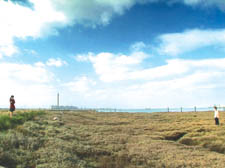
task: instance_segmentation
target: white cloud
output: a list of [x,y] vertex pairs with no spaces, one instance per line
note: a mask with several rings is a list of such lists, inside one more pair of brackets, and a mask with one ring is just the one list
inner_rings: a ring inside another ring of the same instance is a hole
[[78,55],[75,60],[82,61],[89,61],[92,63],[96,73],[99,75],[101,80],[105,82],[110,82],[114,81],[125,80],[130,78],[130,77],[126,75],[131,72],[133,67],[135,67],[140,64],[143,60],[149,56],[146,53],[142,52],[135,52],[130,55],[126,55],[109,53],[100,53],[96,55],[92,54],[94,53],[89,53],[85,56],[86,55]]
[[141,51],[145,48],[147,47],[145,43],[143,42],[137,42],[132,45],[130,46],[132,47],[130,47],[132,51]]
[[8,44],[4,45],[1,45],[0,48],[0,54],[3,55],[4,54],[6,56],[10,56],[14,54],[19,52],[17,47],[12,44]]
[[[93,65],[100,80],[96,85],[89,86],[88,89],[83,89],[83,95],[88,94],[89,97],[83,101],[88,102],[94,106],[97,104],[101,107],[125,107],[132,108],[155,107],[172,107],[187,106],[185,107],[203,106],[207,107],[213,104],[223,104],[223,99],[225,93],[223,93],[225,80],[225,58],[215,59],[186,60],[182,59],[168,59],[165,65],[154,67],[140,68],[144,58],[140,59],[135,58],[135,62],[131,56],[122,57],[118,55],[110,53],[102,53],[94,55],[93,53],[86,56]],[[127,61],[131,58],[132,61]],[[117,63],[122,61],[122,64]]]
[[114,15],[122,15],[125,11],[129,9],[133,6],[138,3],[143,3],[147,0],[94,0],[90,1],[78,0],[67,0],[63,1],[59,0],[52,0],[56,9],[57,10],[61,11],[66,15],[72,25],[73,24],[75,23],[87,25],[95,27],[97,25],[104,25],[109,24]]
[[50,84],[54,79],[54,75],[43,67],[27,64],[5,63],[0,63],[0,76],[1,80],[0,85],[0,90],[1,94],[0,101],[0,107],[8,107],[9,102],[8,101],[10,95],[15,95],[16,101],[16,107],[49,107],[52,103],[53,97],[55,92],[55,88]]
[[187,52],[195,50],[203,47],[214,46],[220,46],[225,48],[225,31],[224,29],[220,30],[205,30],[193,29],[195,30],[191,30],[180,33],[177,33],[165,34],[158,37],[160,43],[158,49],[158,51],[162,54],[174,56]]
[[47,66],[50,66],[61,67],[65,65],[69,65],[68,64],[66,61],[59,59],[61,58],[54,59],[56,58],[50,58],[45,62],[47,63],[40,62],[42,61],[37,62],[34,64],[36,67],[40,67],[43,68]]
[[34,55],[35,56],[39,54],[34,50],[30,49],[29,49],[24,49],[25,52],[30,55]]
[[79,62],[84,62],[89,61],[89,60],[93,55],[94,57],[94,53],[90,52],[86,54],[79,54],[75,56],[75,60]]
[[[222,98],[225,94],[219,94],[225,89],[224,85],[225,79],[225,69],[216,66],[216,64],[214,68],[211,67],[207,72],[202,70],[200,67],[192,67],[192,63],[195,64],[202,61],[192,62],[187,62],[189,69],[189,73],[183,75],[175,78],[176,74],[175,74],[169,78],[162,78],[157,80],[149,81],[144,82],[139,84],[134,84],[129,87],[127,87],[122,91],[121,99],[125,99],[131,104],[135,104],[139,106],[146,107],[174,107],[184,106],[188,107],[199,106],[207,107],[213,104],[223,104]],[[219,60],[214,60],[218,62],[222,61],[224,63],[225,59]],[[207,70],[208,65],[203,67]]]
[[83,93],[90,91],[91,87],[97,84],[96,83],[96,82],[92,80],[87,78],[86,76],[84,76],[76,78],[72,81],[64,84],[62,84],[70,90],[74,92]]
[[28,37],[39,38],[45,35],[52,35],[57,34],[57,29],[60,28],[77,24],[81,24],[90,26],[94,27],[98,25],[104,25],[109,24],[114,15],[122,15],[124,11],[130,8],[137,3],[142,3],[146,0],[122,0],[124,1],[116,0],[113,1],[109,0],[96,0],[90,1],[76,0],[67,0],[63,1],[59,0],[47,0],[43,1],[37,0],[30,0],[29,2],[33,4],[33,9],[8,1],[0,1],[0,28],[0,56],[10,56],[18,52],[19,49],[15,46],[14,41],[15,38],[21,39],[25,39]]
[[45,67],[45,64],[41,62],[36,62],[34,65],[37,67]]
[[[82,54],[82,61],[89,61],[92,63],[96,73],[102,81],[107,82],[121,81],[128,80],[150,80],[161,79],[159,78],[174,76],[174,75],[178,76],[188,72],[188,68],[187,64],[179,60],[168,60],[168,64],[156,67],[150,68],[141,68],[141,65],[145,59],[149,57],[149,55],[143,52],[135,52],[130,55],[126,55],[118,54],[118,55],[111,53],[100,53],[95,55],[92,53],[87,54],[86,56]],[[78,55],[79,60],[81,59],[81,55]]]
[[15,4],[10,1],[0,1],[0,21],[1,19],[0,25],[1,29],[0,30],[0,54],[6,56],[10,56],[18,52],[17,48],[14,44],[14,39],[17,38],[22,39],[26,39],[26,37],[31,37],[36,38],[40,37],[44,34],[54,33],[54,27],[60,27],[59,23],[65,23],[65,17],[63,13],[54,10],[50,1],[46,1],[30,0],[34,5],[33,10],[24,6],[18,5],[20,4]]
[[181,2],[187,5],[196,6],[208,7],[213,6],[217,7],[222,10],[224,10],[225,8],[225,1],[221,0],[173,0],[176,2]]
[[[225,69],[224,67],[225,59],[216,59],[194,60],[169,60],[167,65],[163,67],[159,67],[155,68],[155,73],[157,78],[139,84],[133,85],[127,88],[124,92],[126,97],[137,97],[132,101],[145,105],[150,102],[153,106],[160,106],[162,107],[171,106],[175,107],[180,106],[208,106],[216,102],[223,103],[221,99],[222,97],[218,95],[221,91],[225,89],[224,82],[225,84]],[[173,67],[174,71],[170,71],[169,76],[167,71]],[[176,74],[181,70],[181,76]],[[161,70],[166,67],[169,69],[163,71]],[[185,72],[180,68],[185,67]],[[151,72],[151,68],[147,71]]]
[[46,63],[47,66],[51,66],[60,67],[64,65],[67,65],[67,62],[60,59],[61,58],[53,59],[55,58],[50,58]]
[[106,82],[122,81],[129,80],[133,80],[148,81],[174,79],[186,76],[196,72],[204,74],[205,73],[213,72],[213,73],[218,71],[221,72],[225,71],[225,59],[214,59],[192,60],[172,59],[165,61],[168,63],[156,67],[142,68],[142,64],[144,60],[148,55],[142,52],[138,52],[130,55],[129,56],[125,55],[118,55],[111,53],[101,53],[94,55],[93,53],[89,53],[86,57],[83,54],[83,60],[88,60],[92,63],[96,73],[101,81]]

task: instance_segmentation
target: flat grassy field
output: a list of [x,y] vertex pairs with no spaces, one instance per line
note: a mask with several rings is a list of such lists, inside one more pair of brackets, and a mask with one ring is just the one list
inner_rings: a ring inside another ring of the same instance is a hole
[[[210,168],[215,167],[220,168],[225,167],[225,114],[220,112],[221,120],[220,118],[221,125],[217,126],[214,123],[213,112],[157,113],[103,113],[87,111],[68,111],[63,113],[55,111],[46,111],[43,113],[39,114],[27,119],[10,129],[8,128],[0,132],[0,165],[10,168],[155,168],[170,168],[197,167]],[[5,115],[3,111],[0,115]],[[57,116],[57,120],[52,119]]]

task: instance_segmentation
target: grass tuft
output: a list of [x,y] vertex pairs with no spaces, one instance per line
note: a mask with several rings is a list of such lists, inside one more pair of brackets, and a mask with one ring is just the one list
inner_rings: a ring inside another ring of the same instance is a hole
[[178,141],[182,144],[189,145],[191,146],[196,145],[196,143],[193,139],[188,137],[183,137],[185,138],[182,138]]

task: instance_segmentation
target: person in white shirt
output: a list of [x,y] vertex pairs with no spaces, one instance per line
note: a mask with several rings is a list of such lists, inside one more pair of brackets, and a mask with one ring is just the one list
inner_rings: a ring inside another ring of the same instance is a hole
[[214,112],[215,124],[218,125],[219,125],[219,112],[216,106],[214,106]]

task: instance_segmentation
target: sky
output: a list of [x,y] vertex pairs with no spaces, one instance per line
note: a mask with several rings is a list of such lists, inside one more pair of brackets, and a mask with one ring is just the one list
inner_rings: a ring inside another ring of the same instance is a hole
[[83,0],[0,0],[0,108],[9,107],[9,97],[14,94],[17,108],[47,108],[56,104],[57,94],[60,93],[60,105],[71,105],[83,108],[151,108],[184,107],[206,107],[225,104],[225,0],[220,0]]

